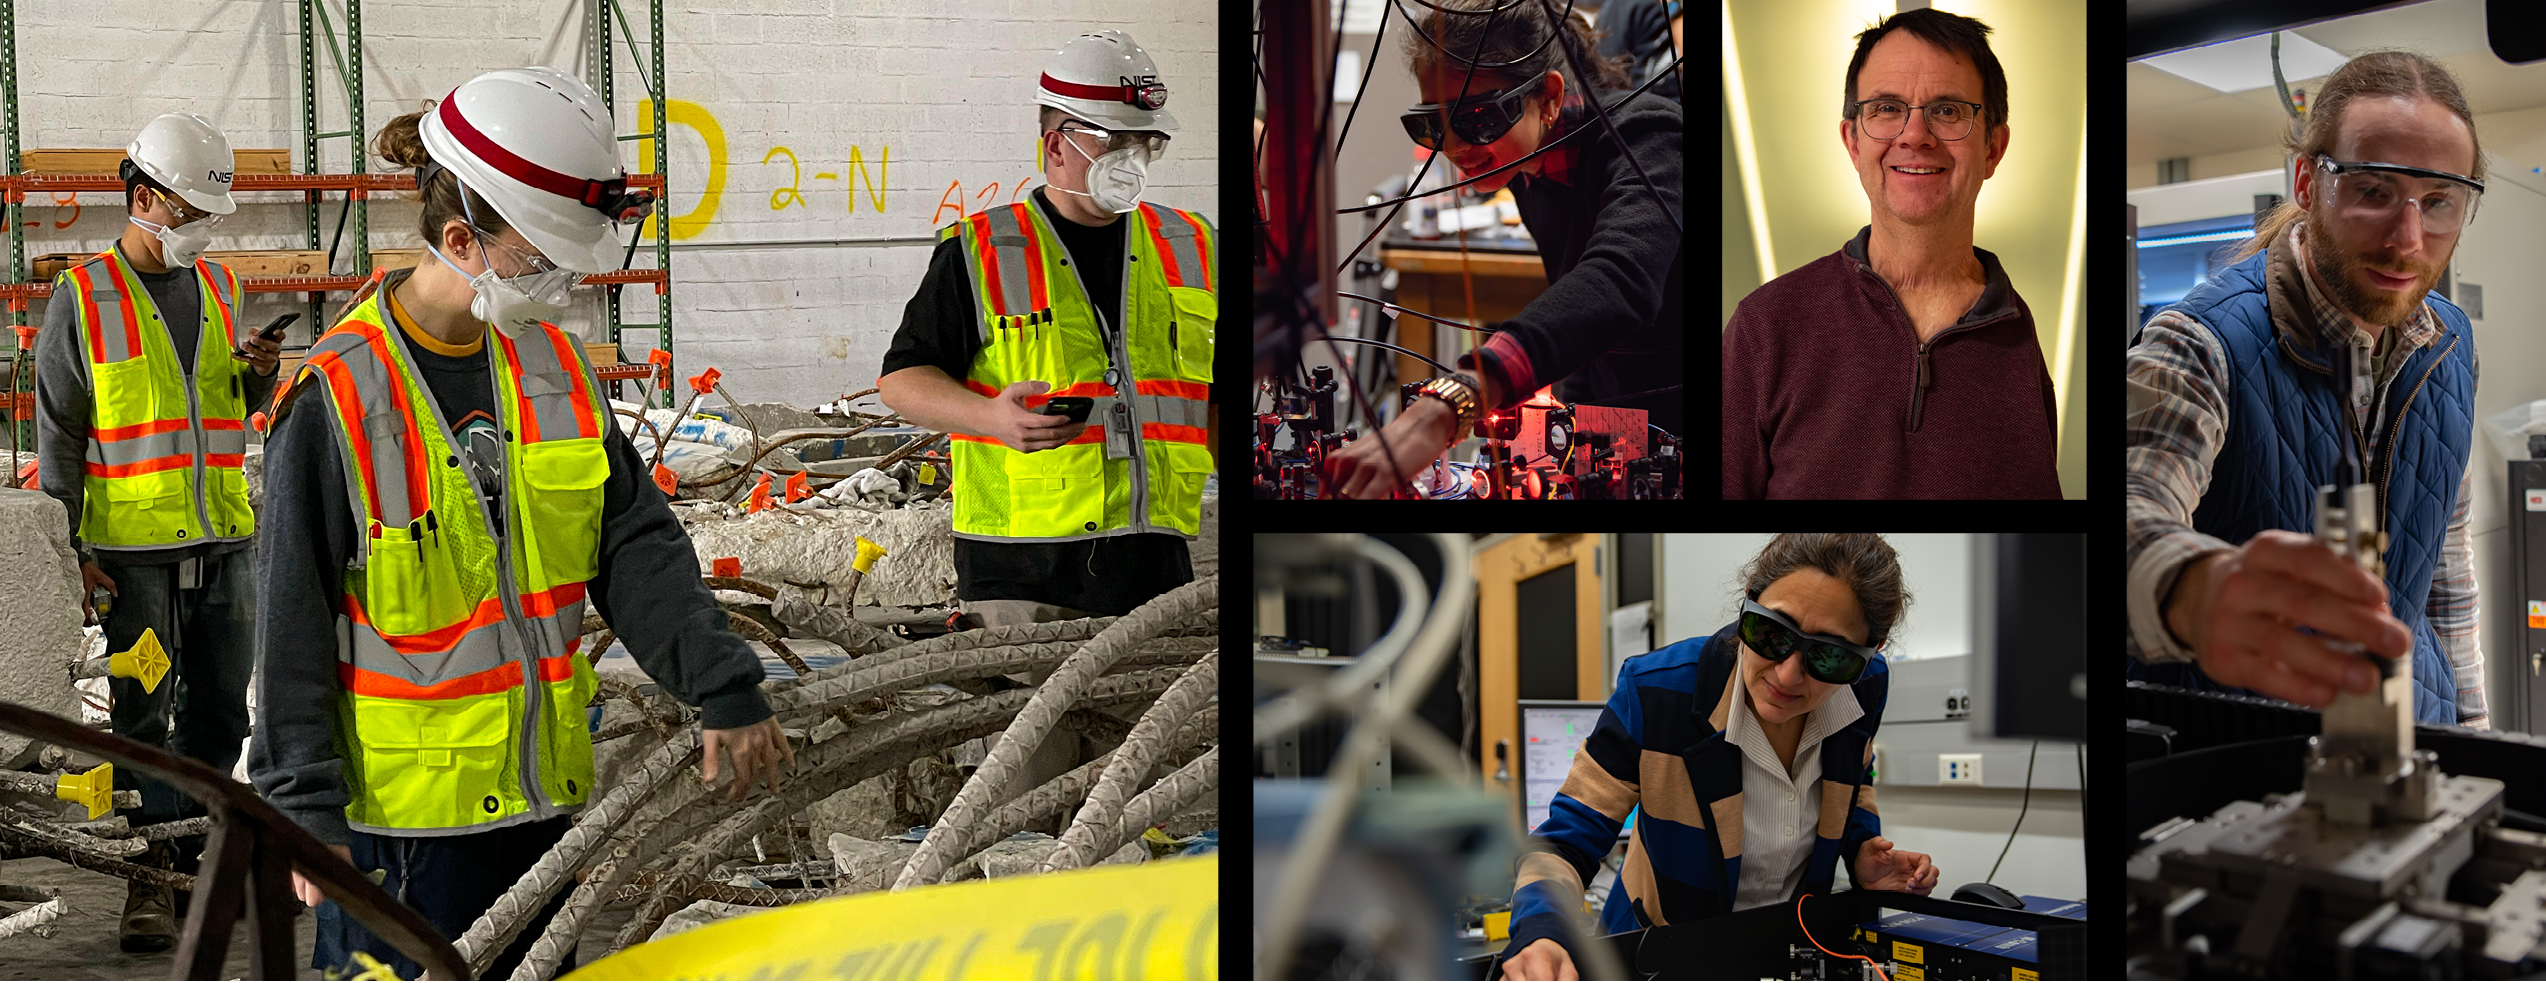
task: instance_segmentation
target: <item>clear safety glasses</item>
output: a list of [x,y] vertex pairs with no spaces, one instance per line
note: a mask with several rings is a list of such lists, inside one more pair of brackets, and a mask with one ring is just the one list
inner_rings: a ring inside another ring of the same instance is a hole
[[2385,227],[2408,202],[2418,211],[2422,231],[2429,235],[2453,235],[2472,221],[2481,201],[2484,184],[2476,179],[2437,170],[2375,162],[2341,162],[2320,154],[2316,162],[2321,175],[2331,184],[2329,198],[2334,214],[2347,221],[2369,226]]
[[504,279],[531,299],[545,304],[562,305],[567,301],[571,289],[581,278],[575,271],[557,267],[543,256],[526,252],[492,234],[478,230],[481,240],[504,250],[531,271]]
[[1068,132],[1085,133],[1100,141],[1103,147],[1099,154],[1140,146],[1147,148],[1149,158],[1154,160],[1162,156],[1171,138],[1166,133],[1156,131],[1112,130],[1091,126],[1072,120],[1064,123],[1060,128]]

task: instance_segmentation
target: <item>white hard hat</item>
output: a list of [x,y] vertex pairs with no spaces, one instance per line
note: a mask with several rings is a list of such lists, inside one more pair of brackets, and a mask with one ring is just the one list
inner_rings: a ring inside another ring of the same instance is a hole
[[128,146],[126,153],[135,166],[155,183],[175,193],[196,209],[215,215],[230,215],[236,208],[230,193],[235,171],[235,158],[224,134],[208,120],[197,114],[172,113],[153,118]]
[[1036,104],[1050,106],[1109,129],[1173,131],[1177,125],[1175,117],[1163,109],[1168,89],[1159,80],[1155,63],[1128,34],[1109,30],[1074,36],[1048,59],[1036,90]]
[[624,254],[613,228],[652,203],[650,194],[625,188],[625,173],[617,159],[611,114],[589,87],[571,75],[545,66],[489,71],[457,87],[420,121],[420,136],[434,163],[452,172],[555,265],[589,274],[620,269]]

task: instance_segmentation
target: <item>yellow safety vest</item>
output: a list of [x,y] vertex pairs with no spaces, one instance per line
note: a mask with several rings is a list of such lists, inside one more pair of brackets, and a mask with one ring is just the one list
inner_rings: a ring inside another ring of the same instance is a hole
[[141,549],[249,539],[256,530],[243,469],[246,445],[244,375],[254,369],[227,356],[235,346],[232,318],[239,280],[226,267],[198,259],[202,315],[194,371],[189,375],[179,361],[170,334],[149,293],[125,260],[111,249],[55,277],[53,297],[75,306],[81,346],[90,359],[91,431],[84,464],[84,503],[79,535],[93,549]]
[[499,538],[450,431],[374,292],[313,345],[301,380],[327,396],[362,541],[344,582],[339,632],[340,726],[351,798],[346,817],[356,830],[397,834],[473,831],[560,816],[589,797],[595,774],[585,709],[597,684],[578,650],[588,582],[596,573],[607,462],[603,439],[607,408],[578,344],[553,325],[518,340],[490,331],[486,341],[505,438],[505,490]]
[[1213,232],[1198,214],[1145,204],[1127,215],[1121,332],[1104,329],[1060,240],[1031,202],[991,208],[941,230],[940,239],[959,235],[976,302],[982,346],[964,382],[974,392],[993,397],[1013,381],[1042,380],[1053,388],[1026,401],[1039,406],[1051,396],[1094,396],[1088,431],[1068,445],[1031,453],[1019,452],[985,435],[951,434],[955,536],[987,541],[1063,541],[1152,532],[1197,536],[1201,491],[1213,465],[1206,436],[1217,304],[1212,289]]

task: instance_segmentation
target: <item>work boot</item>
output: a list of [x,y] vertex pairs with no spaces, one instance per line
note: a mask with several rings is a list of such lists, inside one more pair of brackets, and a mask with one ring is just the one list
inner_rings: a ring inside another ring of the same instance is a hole
[[117,932],[122,951],[129,953],[154,953],[168,950],[175,945],[175,921],[169,887],[136,881],[128,881],[127,903]]

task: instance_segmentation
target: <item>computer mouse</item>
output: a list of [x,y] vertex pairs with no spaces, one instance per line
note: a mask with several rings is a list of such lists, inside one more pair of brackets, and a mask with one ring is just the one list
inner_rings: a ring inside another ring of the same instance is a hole
[[2023,901],[2015,894],[1997,886],[1984,882],[1972,882],[1956,888],[1951,895],[1951,900],[1959,902],[1985,904],[2015,910],[2023,910],[2025,906]]

